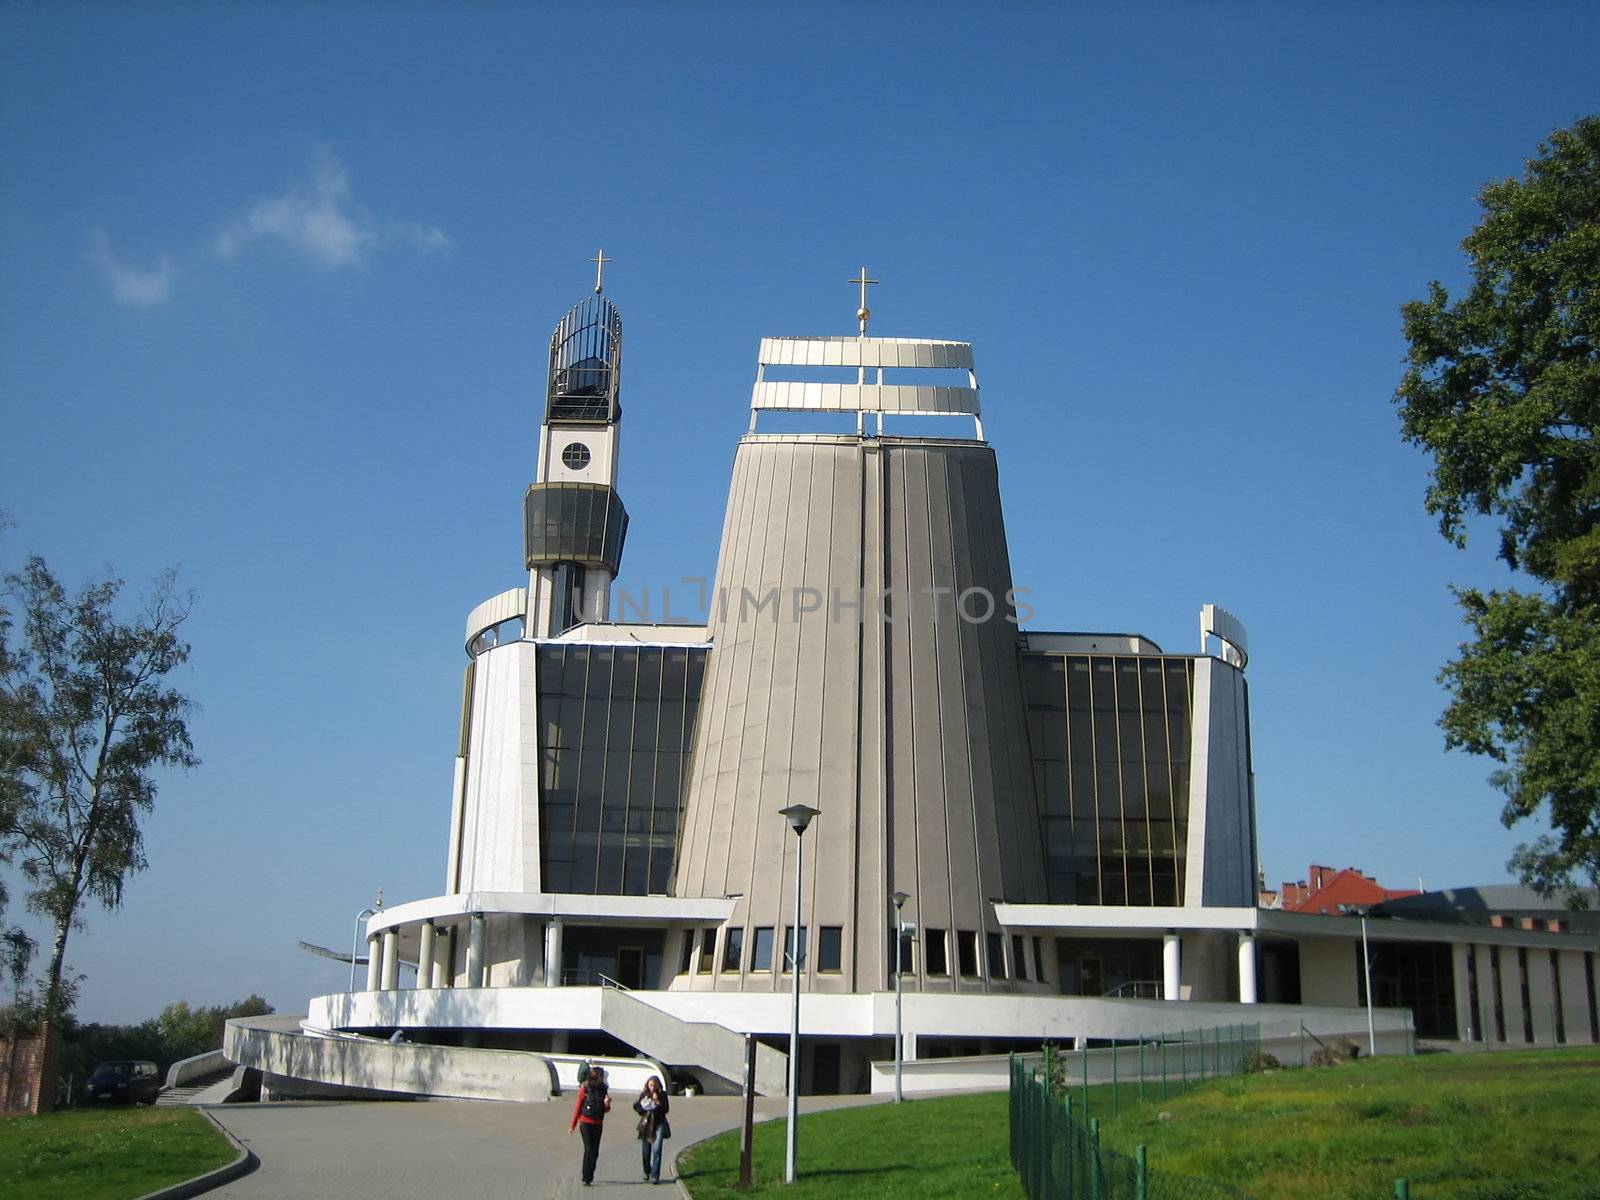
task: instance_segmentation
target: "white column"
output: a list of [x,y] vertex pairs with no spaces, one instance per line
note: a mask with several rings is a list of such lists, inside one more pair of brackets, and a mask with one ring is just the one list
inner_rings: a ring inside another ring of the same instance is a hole
[[466,986],[472,988],[482,987],[485,957],[485,921],[482,913],[473,913],[469,919],[469,939],[467,957]]
[[1246,932],[1239,935],[1238,948],[1239,998],[1242,1004],[1257,1004],[1257,969],[1254,937]]
[[366,991],[373,991],[378,989],[381,978],[381,934],[373,933],[367,937],[368,961],[367,966]]
[[450,987],[450,952],[451,942],[448,929],[436,931],[433,956],[430,966],[432,977],[431,987],[437,989]]
[[1180,936],[1169,932],[1163,937],[1163,998],[1167,1000],[1180,1000],[1181,981]]
[[563,950],[563,926],[561,920],[553,918],[547,923],[545,931],[544,978],[545,987],[555,987],[561,984],[561,969]]
[[415,985],[417,989],[429,989],[433,987],[433,965],[435,954],[435,942],[436,934],[434,922],[430,920],[422,922],[417,974]]
[[399,961],[398,954],[398,928],[390,927],[382,932],[382,964],[380,985],[383,990],[394,990],[398,984]]

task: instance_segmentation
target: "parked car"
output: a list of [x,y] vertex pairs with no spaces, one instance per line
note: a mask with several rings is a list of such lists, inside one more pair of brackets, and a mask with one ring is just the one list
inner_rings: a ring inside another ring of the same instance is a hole
[[89,1075],[85,1087],[87,1100],[94,1102],[120,1102],[154,1104],[161,1088],[161,1081],[154,1061],[114,1061],[98,1064]]

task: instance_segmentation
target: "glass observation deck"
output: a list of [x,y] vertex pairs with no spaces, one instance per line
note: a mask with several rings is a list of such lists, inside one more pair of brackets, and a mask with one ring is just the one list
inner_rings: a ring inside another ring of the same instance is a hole
[[619,397],[621,324],[619,311],[605,297],[596,295],[573,307],[556,326],[550,345],[546,420],[603,424],[615,423],[620,415]]

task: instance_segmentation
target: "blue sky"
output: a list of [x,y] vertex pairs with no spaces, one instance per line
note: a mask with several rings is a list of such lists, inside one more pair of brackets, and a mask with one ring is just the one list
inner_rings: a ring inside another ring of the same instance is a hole
[[1600,10],[1581,5],[230,5],[9,5],[0,11],[0,503],[17,525],[0,539],[5,566],[37,550],[72,584],[110,567],[137,585],[172,563],[200,596],[188,628],[199,770],[166,779],[147,831],[150,868],[70,946],[86,1019],[139,1020],[175,998],[215,1004],[258,990],[286,1012],[341,983],[341,968],[297,952],[297,939],[339,946],[378,886],[393,903],[441,890],[465,612],[520,579],[520,492],[531,478],[548,330],[587,290],[597,247],[615,257],[607,288],[625,315],[623,494],[633,517],[622,583],[638,590],[713,572],[727,478],[761,335],[852,332],[856,268],[872,268],[874,332],[974,342],[1019,583],[1034,589],[1037,628],[1139,630],[1173,651],[1194,648],[1198,605],[1220,602],[1248,625],[1262,863],[1270,880],[1301,877],[1308,861],[1361,867],[1396,885],[1501,881],[1508,851],[1535,829],[1502,830],[1485,762],[1443,753],[1436,672],[1462,636],[1448,583],[1503,584],[1485,530],[1465,553],[1446,546],[1421,508],[1426,461],[1400,442],[1391,396],[1402,369],[1398,306],[1436,278],[1456,287],[1481,183],[1518,172],[1541,136],[1599,107]]

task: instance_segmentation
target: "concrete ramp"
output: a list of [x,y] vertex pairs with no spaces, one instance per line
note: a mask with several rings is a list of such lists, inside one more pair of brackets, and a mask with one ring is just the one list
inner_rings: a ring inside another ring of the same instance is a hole
[[360,1097],[435,1097],[521,1101],[548,1100],[555,1089],[555,1075],[547,1059],[536,1053],[389,1042],[355,1035],[320,1036],[302,1030],[300,1016],[267,1016],[230,1019],[225,1027],[223,1051],[230,1061],[262,1071],[264,1092],[278,1095]]
[[[622,990],[607,987],[601,991],[601,1023],[604,1030],[646,1054],[699,1074],[708,1091],[741,1092],[745,1072],[746,1037],[714,1022],[709,1016],[705,1021],[684,1020],[651,1005]],[[787,1055],[758,1042],[756,1057],[756,1091],[758,1095],[785,1095],[787,1090]]]

